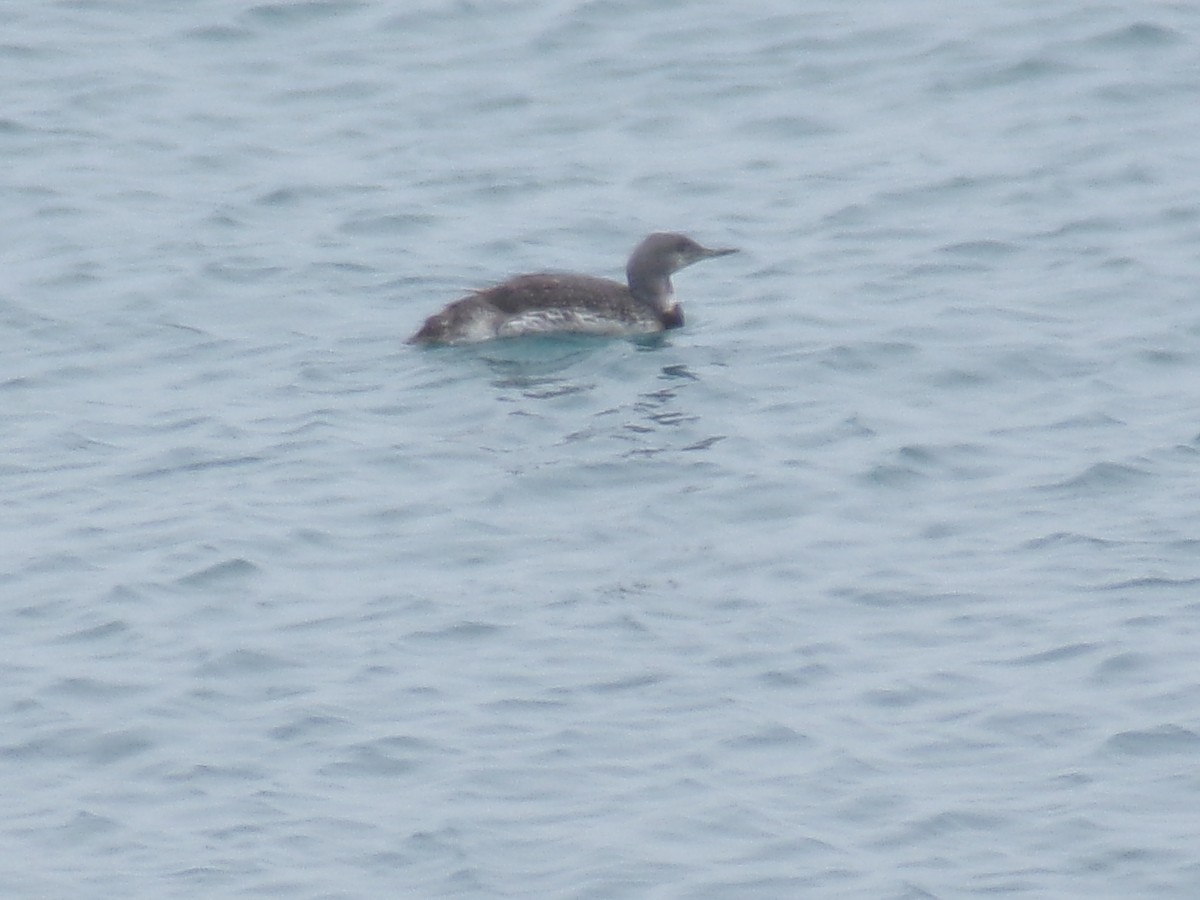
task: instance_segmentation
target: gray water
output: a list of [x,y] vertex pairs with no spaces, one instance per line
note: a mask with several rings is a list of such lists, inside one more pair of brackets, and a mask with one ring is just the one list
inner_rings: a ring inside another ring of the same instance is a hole
[[[664,5],[618,0],[134,4],[49,1],[0,5],[0,382],[3,513],[0,517],[0,895],[17,898],[368,897],[741,898],[1196,897],[1200,888],[1200,7],[1193,3],[692,2]],[[402,343],[427,315],[470,289],[522,271],[560,268],[619,278],[629,249],[647,232],[670,229],[743,251],[676,277],[689,324],[656,343],[562,338],[427,351]]]

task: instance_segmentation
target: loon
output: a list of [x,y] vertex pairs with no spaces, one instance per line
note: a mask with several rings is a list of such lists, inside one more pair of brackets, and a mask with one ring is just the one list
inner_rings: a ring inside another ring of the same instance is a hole
[[569,273],[544,273],[520,275],[457,300],[426,320],[422,328],[407,341],[416,344],[456,344],[527,335],[574,334],[621,336],[648,334],[683,326],[682,306],[676,301],[670,275],[699,261],[737,252],[735,248],[709,249],[678,233],[654,233],[645,238],[634,250],[626,267],[627,285],[608,279]]

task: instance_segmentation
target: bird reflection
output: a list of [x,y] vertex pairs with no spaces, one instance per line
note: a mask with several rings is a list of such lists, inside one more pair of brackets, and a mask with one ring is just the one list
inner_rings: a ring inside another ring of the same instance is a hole
[[[573,337],[515,339],[488,345],[487,351],[471,350],[472,354],[486,366],[501,401],[514,404],[513,415],[536,417],[548,421],[561,420],[566,427],[556,444],[602,446],[604,441],[617,441],[626,448],[619,455],[628,458],[652,457],[664,453],[706,450],[725,438],[724,434],[705,433],[703,419],[687,396],[703,379],[682,362],[659,366],[653,385],[615,406],[606,399],[622,392],[623,385],[616,371],[603,372],[607,365],[586,365],[601,350],[612,347],[611,340],[581,336]],[[598,408],[586,414],[586,400],[576,399],[570,406],[552,405],[552,401],[568,397],[594,398]],[[651,340],[635,342],[637,352],[654,351]],[[664,343],[658,337],[659,350]]]

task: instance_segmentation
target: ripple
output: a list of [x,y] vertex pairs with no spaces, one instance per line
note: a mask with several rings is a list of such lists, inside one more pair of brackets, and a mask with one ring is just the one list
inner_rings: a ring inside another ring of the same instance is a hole
[[1052,649],[1022,656],[1006,661],[1006,665],[1021,666],[1036,666],[1061,662],[1090,654],[1099,649],[1094,643],[1073,643],[1062,645]]
[[120,762],[140,755],[155,745],[140,729],[106,731],[84,728],[66,728],[54,731],[18,744],[0,746],[0,756],[16,761],[31,762],[57,758],[74,759],[97,765],[103,765]]
[[233,558],[216,563],[180,578],[177,583],[183,586],[191,588],[207,587],[247,578],[258,573],[260,569],[252,563],[242,558]]
[[1126,489],[1142,483],[1151,477],[1151,473],[1144,469],[1132,465],[1112,462],[1099,462],[1088,466],[1084,471],[1077,475],[1058,482],[1045,485],[1042,489],[1090,495],[1107,492],[1113,489]]
[[1139,21],[1097,35],[1090,39],[1088,43],[1103,50],[1142,49],[1155,50],[1184,43],[1186,39],[1182,34],[1174,29],[1153,22]]
[[503,627],[491,623],[475,621],[454,623],[438,630],[413,632],[411,637],[415,639],[442,642],[473,641],[494,636],[504,631]]
[[323,775],[380,778],[391,778],[408,774],[419,768],[426,759],[435,753],[435,747],[425,740],[403,737],[389,737],[352,746],[343,751],[343,759],[331,762],[320,770]]
[[1107,740],[1105,746],[1116,754],[1131,757],[1148,757],[1171,756],[1179,754],[1194,755],[1200,748],[1200,736],[1195,731],[1175,725],[1168,724],[1145,730],[1135,730],[1122,732],[1113,736]]
[[223,677],[260,674],[290,670],[299,665],[298,661],[286,658],[280,655],[252,649],[239,648],[221,654],[206,662],[195,670],[202,677]]

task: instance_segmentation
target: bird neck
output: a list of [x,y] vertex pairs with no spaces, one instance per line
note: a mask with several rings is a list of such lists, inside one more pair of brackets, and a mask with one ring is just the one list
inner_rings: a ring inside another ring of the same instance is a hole
[[648,275],[630,271],[628,278],[630,292],[636,300],[650,306],[661,316],[667,314],[675,305],[673,286],[669,276],[660,274]]

